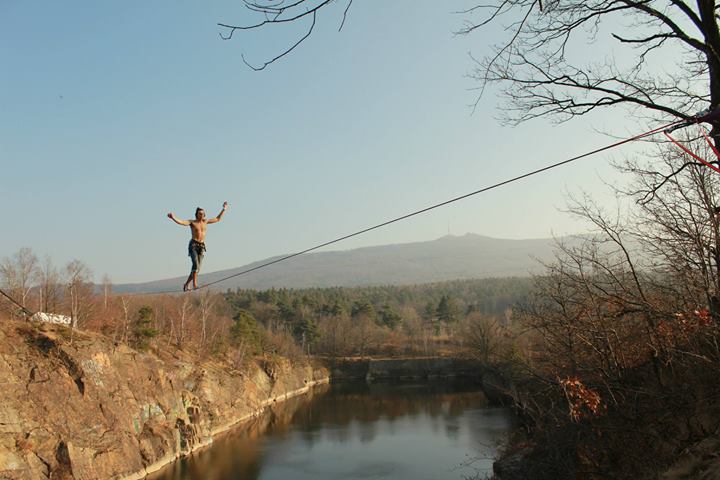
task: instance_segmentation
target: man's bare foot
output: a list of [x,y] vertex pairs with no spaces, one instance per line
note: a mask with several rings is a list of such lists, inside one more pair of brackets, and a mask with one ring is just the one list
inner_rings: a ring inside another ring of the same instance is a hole
[[189,291],[189,287],[188,284],[184,284],[186,285],[183,285],[183,292],[185,292]]

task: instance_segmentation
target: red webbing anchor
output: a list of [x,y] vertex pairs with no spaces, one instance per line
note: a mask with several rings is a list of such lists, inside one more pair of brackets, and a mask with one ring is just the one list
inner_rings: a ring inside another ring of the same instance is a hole
[[687,148],[670,135],[671,132],[679,128],[683,128],[694,123],[698,125],[706,141],[720,162],[720,153],[708,135],[706,128],[699,124],[703,122],[709,122],[710,120],[714,120],[720,117],[720,108],[710,112],[705,111],[701,112],[691,119],[665,131],[662,132],[670,141],[689,155],[706,166],[712,169],[718,173],[720,173],[720,168],[702,158]]

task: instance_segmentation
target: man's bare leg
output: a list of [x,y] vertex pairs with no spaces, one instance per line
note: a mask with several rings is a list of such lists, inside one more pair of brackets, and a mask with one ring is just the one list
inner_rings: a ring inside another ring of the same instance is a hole
[[197,271],[193,271],[195,272],[192,272],[193,288],[195,290],[199,289],[198,288],[197,280],[198,276],[198,275]]
[[183,287],[183,291],[187,291],[190,289],[188,288],[190,283],[193,279],[196,274],[195,272],[191,272],[185,283]]

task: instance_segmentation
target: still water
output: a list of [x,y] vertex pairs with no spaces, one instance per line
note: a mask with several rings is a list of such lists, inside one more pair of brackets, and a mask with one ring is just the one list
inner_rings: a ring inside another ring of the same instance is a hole
[[506,409],[489,407],[482,392],[472,387],[444,384],[335,384],[318,387],[309,395],[295,398],[269,410],[265,415],[221,437],[212,445],[150,477],[154,480],[332,480],[337,479],[448,480],[482,478],[492,470],[492,458],[499,442],[512,426],[512,414]]

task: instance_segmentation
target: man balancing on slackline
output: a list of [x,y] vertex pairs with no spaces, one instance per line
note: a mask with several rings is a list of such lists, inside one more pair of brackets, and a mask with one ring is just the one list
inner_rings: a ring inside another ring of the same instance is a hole
[[205,219],[205,211],[199,207],[196,210],[194,220],[180,220],[175,217],[173,213],[168,213],[167,216],[176,223],[183,226],[191,226],[191,238],[188,249],[192,264],[192,269],[188,278],[183,287],[183,291],[188,291],[190,282],[193,281],[193,290],[198,288],[197,280],[206,247],[204,243],[208,224],[216,223],[220,221],[228,207],[228,202],[224,201],[222,210],[217,217],[209,219]]

